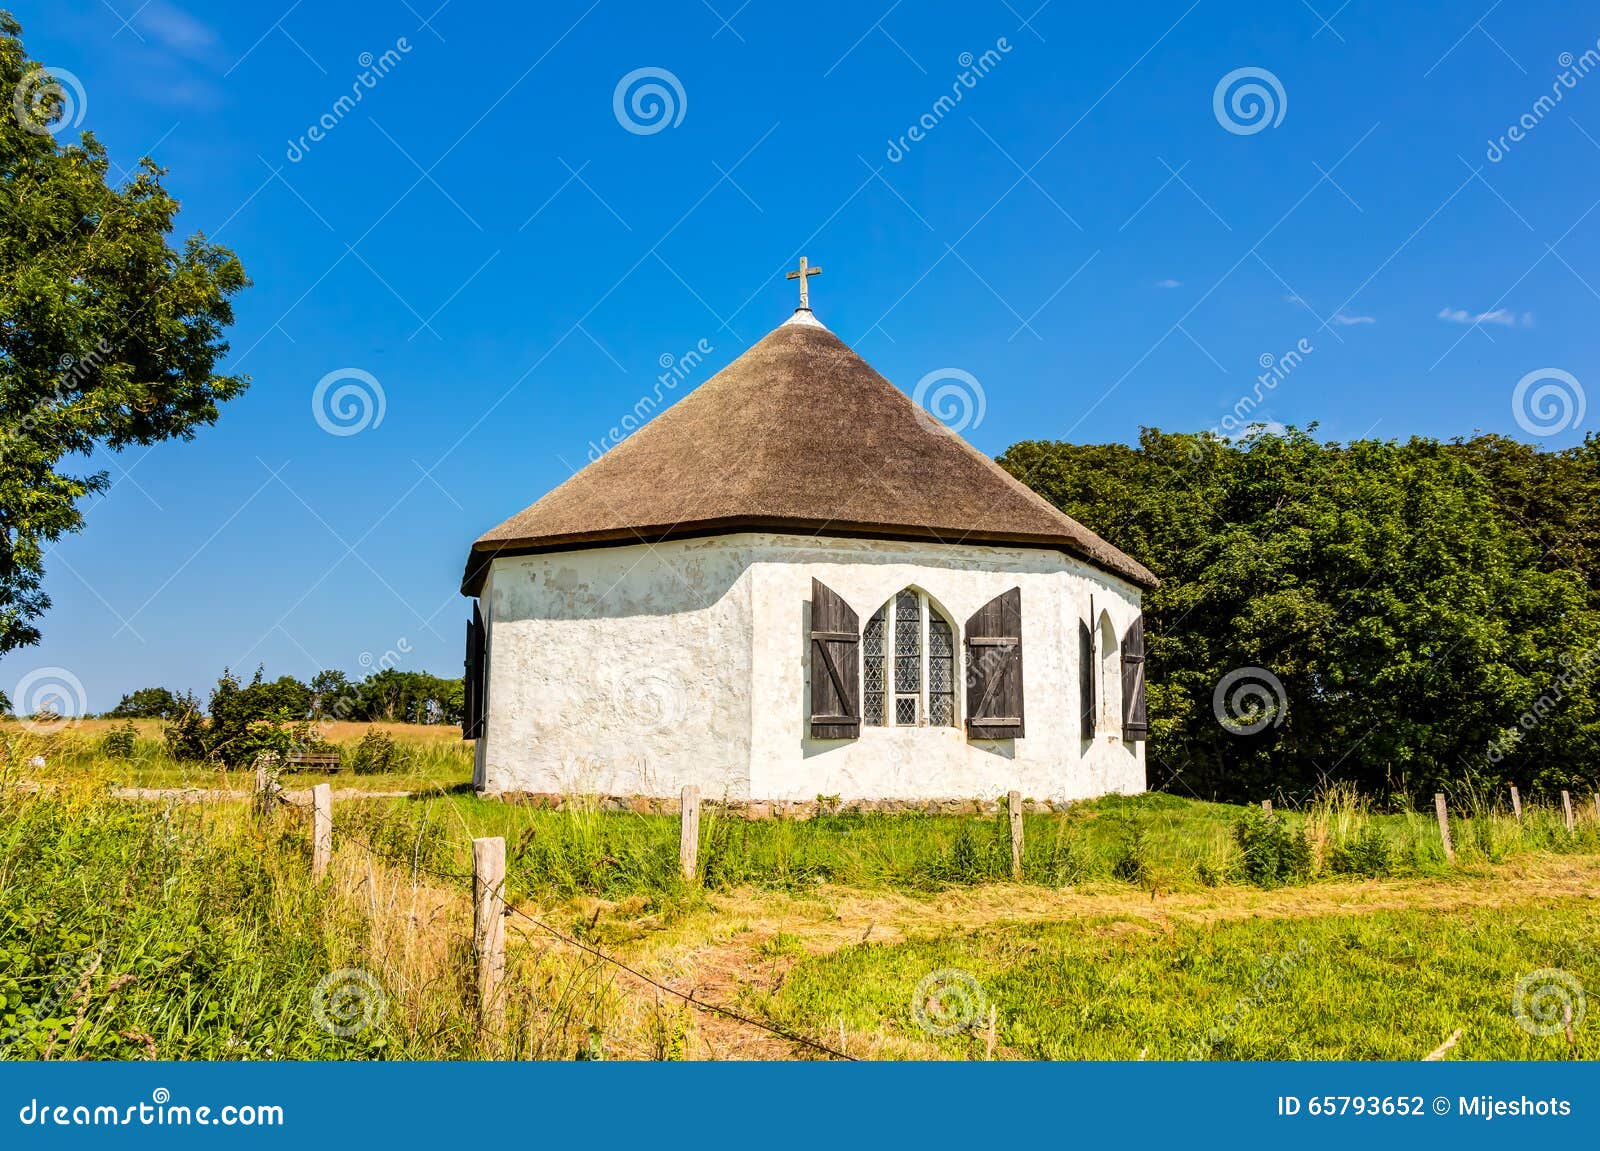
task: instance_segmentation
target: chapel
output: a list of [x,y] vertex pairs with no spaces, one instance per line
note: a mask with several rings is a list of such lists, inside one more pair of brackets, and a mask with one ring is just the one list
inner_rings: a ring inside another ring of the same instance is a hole
[[476,740],[475,787],[488,794],[668,799],[693,783],[706,799],[746,805],[799,803],[825,796],[863,807],[934,807],[950,801],[991,800],[1015,789],[1038,804],[1144,790],[1147,723],[1141,592],[1157,584],[1152,572],[1030,490],[880,375],[811,313],[801,261],[801,308],[723,369],[533,504],[481,536],[469,551],[461,592],[474,600],[467,636],[465,736]]

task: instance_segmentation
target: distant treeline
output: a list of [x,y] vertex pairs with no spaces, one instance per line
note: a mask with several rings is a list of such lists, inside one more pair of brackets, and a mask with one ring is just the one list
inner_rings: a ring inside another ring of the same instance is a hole
[[310,725],[324,721],[460,724],[463,704],[463,681],[384,668],[355,683],[340,671],[322,671],[307,684],[289,675],[268,681],[259,667],[249,684],[225,669],[204,705],[193,693],[176,693],[161,687],[144,688],[125,695],[107,717],[159,719],[167,722],[166,741],[173,754],[181,759],[218,759],[232,763],[248,762],[259,750],[277,750],[281,741],[309,747],[318,740]]
[[1145,595],[1151,783],[1184,794],[1235,799],[1304,794],[1326,783],[1349,780],[1366,792],[1429,800],[1436,789],[1505,800],[1505,784],[1547,793],[1569,787],[1587,798],[1600,774],[1600,437],[1557,453],[1495,435],[1455,441],[1320,443],[1305,431],[1258,432],[1237,441],[1145,429],[1137,446],[1022,442],[999,461],[1019,479],[1154,570],[1163,584]]
[[307,683],[288,675],[269,681],[264,678],[264,669],[259,667],[250,683],[244,685],[235,673],[225,669],[204,708],[193,693],[175,693],[163,687],[143,688],[125,695],[106,718],[142,718],[172,720],[188,710],[216,717],[217,709],[243,708],[252,712],[282,712],[291,719],[308,721],[401,722],[424,724],[460,724],[463,701],[463,682],[422,673],[385,669],[353,682],[341,671],[321,671]]

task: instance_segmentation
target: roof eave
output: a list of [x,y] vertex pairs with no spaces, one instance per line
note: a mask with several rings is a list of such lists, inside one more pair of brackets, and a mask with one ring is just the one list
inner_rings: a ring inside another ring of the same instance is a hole
[[743,531],[780,531],[820,537],[860,538],[947,544],[977,544],[1053,550],[1067,553],[1102,571],[1145,589],[1155,589],[1161,581],[1147,568],[1128,557],[1124,566],[1094,555],[1070,537],[975,531],[946,531],[918,525],[826,523],[778,517],[739,517],[650,527],[612,529],[552,536],[477,540],[470,549],[461,585],[462,594],[473,598],[481,592],[492,562],[497,558],[637,544],[654,544],[669,540],[731,534]]

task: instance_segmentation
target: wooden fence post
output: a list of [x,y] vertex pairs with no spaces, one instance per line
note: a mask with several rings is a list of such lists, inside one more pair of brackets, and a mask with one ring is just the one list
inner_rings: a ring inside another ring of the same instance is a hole
[[274,798],[275,784],[272,771],[276,758],[272,753],[264,752],[257,755],[254,764],[254,784],[253,805],[255,813],[258,817],[264,817],[270,812]]
[[486,1026],[498,1024],[503,1017],[503,1002],[499,990],[505,968],[505,841],[503,836],[473,839],[474,944],[477,959],[478,1004],[481,1023]]
[[1569,834],[1575,832],[1576,822],[1570,792],[1564,789],[1561,793],[1563,806],[1565,825]]
[[1264,799],[1261,803],[1261,808],[1264,814],[1270,817],[1273,812],[1272,803],[1270,799]]
[[1440,830],[1443,848],[1446,857],[1449,862],[1454,863],[1456,859],[1449,826],[1446,799],[1444,793],[1436,793],[1435,800],[1436,814]]
[[1023,873],[1023,834],[1022,799],[1020,791],[1013,790],[1008,793],[1008,803],[1010,827],[1012,880],[1021,881]]
[[328,783],[312,787],[312,811],[311,834],[312,858],[311,868],[313,879],[320,879],[326,874],[331,858],[333,834],[331,787]]
[[697,873],[697,865],[700,813],[700,792],[696,785],[687,785],[681,790],[680,866],[684,878],[693,882]]
[[1519,823],[1522,821],[1522,806],[1519,791],[1516,785],[1512,784],[1510,787],[1511,800],[1514,814]]
[[1593,799],[1597,821],[1600,821],[1600,791],[1595,792]]

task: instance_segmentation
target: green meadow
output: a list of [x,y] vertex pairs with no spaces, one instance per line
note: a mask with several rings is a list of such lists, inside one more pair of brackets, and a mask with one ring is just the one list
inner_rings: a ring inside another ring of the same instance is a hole
[[[1530,799],[1520,820],[1484,797],[1464,797],[1451,821],[1456,860],[1446,860],[1434,814],[1377,809],[1346,789],[1276,814],[1158,794],[1106,798],[1024,818],[1023,878],[1013,881],[1006,818],[834,812],[810,818],[748,821],[705,809],[697,880],[679,875],[677,818],[613,811],[579,798],[558,811],[477,798],[466,784],[471,753],[439,732],[398,732],[388,772],[336,773],[335,852],[329,876],[312,881],[306,812],[288,804],[254,815],[242,774],[163,761],[158,740],[140,731],[131,756],[93,728],[45,739],[7,732],[0,787],[0,1057],[157,1059],[616,1058],[670,1059],[823,1057],[760,1027],[701,1012],[576,945],[597,949],[665,985],[859,1058],[1050,1059],[1419,1059],[1567,1059],[1600,1055],[1583,988],[1600,986],[1600,823],[1587,796],[1570,831],[1558,806]],[[484,835],[506,838],[510,902],[533,918],[509,918],[505,1020],[479,1026],[471,952],[470,841]],[[334,740],[350,761],[365,727]],[[325,778],[284,776],[290,789]]]

